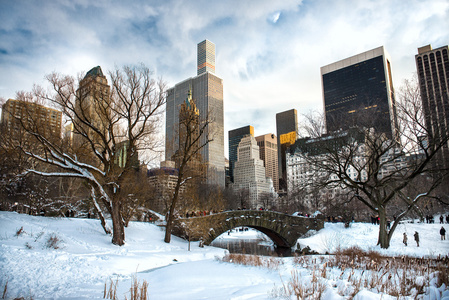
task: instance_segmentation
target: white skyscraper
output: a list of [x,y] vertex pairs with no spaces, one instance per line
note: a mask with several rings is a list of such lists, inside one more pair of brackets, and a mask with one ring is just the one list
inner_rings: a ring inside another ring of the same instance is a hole
[[234,188],[238,190],[243,189],[249,189],[249,203],[247,208],[256,209],[263,206],[260,201],[260,197],[263,193],[274,195],[274,190],[271,179],[266,177],[264,164],[259,155],[259,146],[258,146],[255,138],[251,135],[247,135],[241,139],[238,148],[237,159],[234,170]]

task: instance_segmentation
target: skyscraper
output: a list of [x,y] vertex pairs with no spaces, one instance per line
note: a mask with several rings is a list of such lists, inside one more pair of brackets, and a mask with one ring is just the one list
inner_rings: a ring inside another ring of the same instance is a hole
[[254,136],[254,130],[253,126],[248,125],[248,126],[243,127],[232,130],[228,132],[229,154],[229,168],[230,178],[231,182],[234,182],[233,170],[235,165],[235,163],[237,160],[237,149],[240,142],[243,137],[247,135],[251,135]]
[[247,189],[249,192],[249,202],[247,208],[254,209],[261,207],[265,207],[261,201],[261,195],[265,193],[270,196],[272,187],[267,179],[264,166],[259,154],[259,148],[253,135],[247,135],[241,139],[238,148],[238,158],[235,164],[234,173],[234,177],[235,181],[234,186],[237,190],[242,189]]
[[279,190],[279,183],[278,160],[277,137],[273,134],[265,134],[255,138],[257,143],[259,147],[260,158],[264,163],[266,177],[268,177],[272,179],[275,190],[277,193]]
[[286,159],[286,150],[290,145],[295,144],[298,125],[297,116],[297,112],[295,108],[290,110],[286,111],[276,114],[277,145],[278,149],[278,166],[279,178],[279,189],[285,191],[286,191],[287,187]]
[[321,68],[321,73],[323,92],[323,98],[325,110],[326,127],[328,133],[336,131],[341,129],[345,130],[351,127],[358,126],[362,126],[370,128],[374,128],[377,132],[386,133],[388,137],[398,139],[395,99],[392,78],[390,60],[389,56],[383,46],[371,50],[322,67]]
[[4,131],[2,134],[6,134],[15,141],[19,141],[21,139],[30,139],[30,135],[24,131],[23,126],[31,130],[39,133],[47,139],[54,139],[58,141],[61,139],[62,112],[36,103],[23,101],[22,100],[8,99],[4,105],[3,104],[2,113],[1,124]]
[[[419,82],[425,122],[426,127],[429,133],[429,146],[431,147],[445,140],[449,134],[449,48],[447,45],[436,49],[432,49],[431,44],[417,49],[418,53],[415,57]],[[449,141],[447,141],[439,153],[437,161],[442,163],[445,168],[449,168]]]
[[[106,146],[103,139],[98,132],[108,135],[109,120],[111,115],[110,96],[110,88],[107,79],[104,75],[100,66],[96,66],[87,72],[84,78],[80,81],[79,86],[76,92],[77,96],[75,102],[76,121],[73,125],[74,135],[73,144],[74,150],[78,153],[78,157],[81,161],[95,164],[99,163],[98,158],[92,152],[84,150],[90,148],[90,144],[84,136],[88,136],[88,140],[95,141],[95,146],[97,151],[102,152]],[[84,125],[87,123],[93,124],[91,126]],[[96,128],[95,131],[92,127]]]
[[215,44],[211,42],[206,39],[202,42],[198,44],[197,49],[197,75],[200,75],[206,72],[216,73],[215,72]]
[[[224,146],[224,126],[223,103],[223,80],[214,74],[208,69],[204,69],[198,65],[198,76],[189,78],[177,84],[173,87],[167,90],[166,113],[166,143],[165,154],[166,160],[171,160],[173,156],[178,148],[179,140],[179,114],[181,107],[190,91],[198,109],[200,122],[207,120],[213,121],[207,128],[200,140],[200,144],[204,144],[207,138],[214,139],[201,149],[201,156],[204,162],[207,166],[207,183],[225,186],[225,169]],[[215,54],[215,51],[207,51],[208,47],[216,48],[213,44],[206,40],[199,44],[198,49],[202,49],[199,45],[204,44],[205,46],[206,58],[209,54],[209,61],[216,61],[210,58],[211,53]],[[199,58],[197,62],[203,64]]]

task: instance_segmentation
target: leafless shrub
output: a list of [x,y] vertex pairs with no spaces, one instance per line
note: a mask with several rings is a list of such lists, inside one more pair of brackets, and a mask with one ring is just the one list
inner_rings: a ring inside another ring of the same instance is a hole
[[55,250],[60,248],[60,244],[62,241],[55,235],[57,234],[51,234],[47,240],[46,244],[46,248],[50,248],[55,249]]
[[36,237],[34,241],[37,242],[37,240],[41,238],[44,234],[44,232],[39,232]]
[[27,249],[33,249],[33,246],[31,245],[27,242],[26,241],[25,246]]
[[23,225],[21,228],[16,231],[15,236],[17,237],[25,233],[26,233],[23,229]]
[[342,245],[344,245],[347,243],[346,239],[342,235],[335,232],[334,233],[330,233],[321,237],[321,241],[322,245],[325,250],[326,253],[332,253],[340,251]]

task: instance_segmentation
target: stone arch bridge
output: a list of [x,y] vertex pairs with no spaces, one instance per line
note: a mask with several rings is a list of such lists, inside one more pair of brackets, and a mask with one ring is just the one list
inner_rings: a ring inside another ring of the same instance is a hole
[[267,235],[274,243],[278,249],[289,249],[296,245],[296,240],[310,230],[318,230],[324,228],[324,218],[308,218],[288,215],[281,213],[269,211],[251,210],[239,210],[237,211],[229,211],[200,217],[184,218],[175,220],[173,234],[179,237],[186,238],[195,241],[203,238],[204,244],[208,245],[221,234],[235,228],[243,226],[253,228]]

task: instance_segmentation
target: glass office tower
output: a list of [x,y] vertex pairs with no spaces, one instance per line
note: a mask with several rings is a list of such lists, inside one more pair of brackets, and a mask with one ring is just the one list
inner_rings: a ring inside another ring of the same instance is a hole
[[229,168],[230,178],[231,182],[234,182],[234,171],[235,163],[237,160],[237,149],[240,142],[242,138],[248,135],[250,135],[254,136],[254,130],[253,126],[248,125],[248,126],[243,127],[228,131],[229,154]]
[[202,42],[198,44],[197,49],[197,75],[207,72],[215,73],[215,44],[211,42],[206,39]]
[[[200,154],[207,166],[207,184],[215,184],[224,187],[225,181],[224,133],[223,91],[223,80],[208,70],[206,70],[195,77],[189,78],[177,84],[173,87],[167,90],[166,111],[166,139],[165,154],[166,160],[172,160],[173,156],[178,148],[179,140],[178,126],[179,120],[179,112],[182,104],[188,95],[190,89],[192,93],[192,97],[195,102],[200,114],[200,122],[207,119],[213,121],[208,126],[205,133],[201,136],[200,145],[206,141],[206,137],[213,140],[203,147]],[[199,50],[201,44],[209,45],[212,44],[215,54],[215,46],[207,40],[198,45]]]
[[321,68],[321,73],[326,126],[327,132],[330,133],[339,130],[346,130],[352,127],[361,126],[369,128],[373,128],[378,132],[386,133],[388,137],[398,139],[396,109],[394,92],[392,80],[390,60],[383,46],[334,63]]
[[276,126],[277,136],[278,158],[279,187],[279,191],[286,192],[287,188],[287,180],[286,157],[286,152],[287,148],[291,145],[295,143],[297,136],[298,120],[297,122],[297,113],[296,109],[292,109],[287,111],[281,112],[276,114]]
[[[417,49],[418,53],[415,57],[419,82],[425,122],[426,127],[429,133],[429,146],[434,146],[445,140],[449,134],[449,48],[447,45],[436,49],[432,49],[431,44]],[[449,140],[443,147],[437,156],[439,158],[435,161],[441,162],[443,167],[449,168]]]

